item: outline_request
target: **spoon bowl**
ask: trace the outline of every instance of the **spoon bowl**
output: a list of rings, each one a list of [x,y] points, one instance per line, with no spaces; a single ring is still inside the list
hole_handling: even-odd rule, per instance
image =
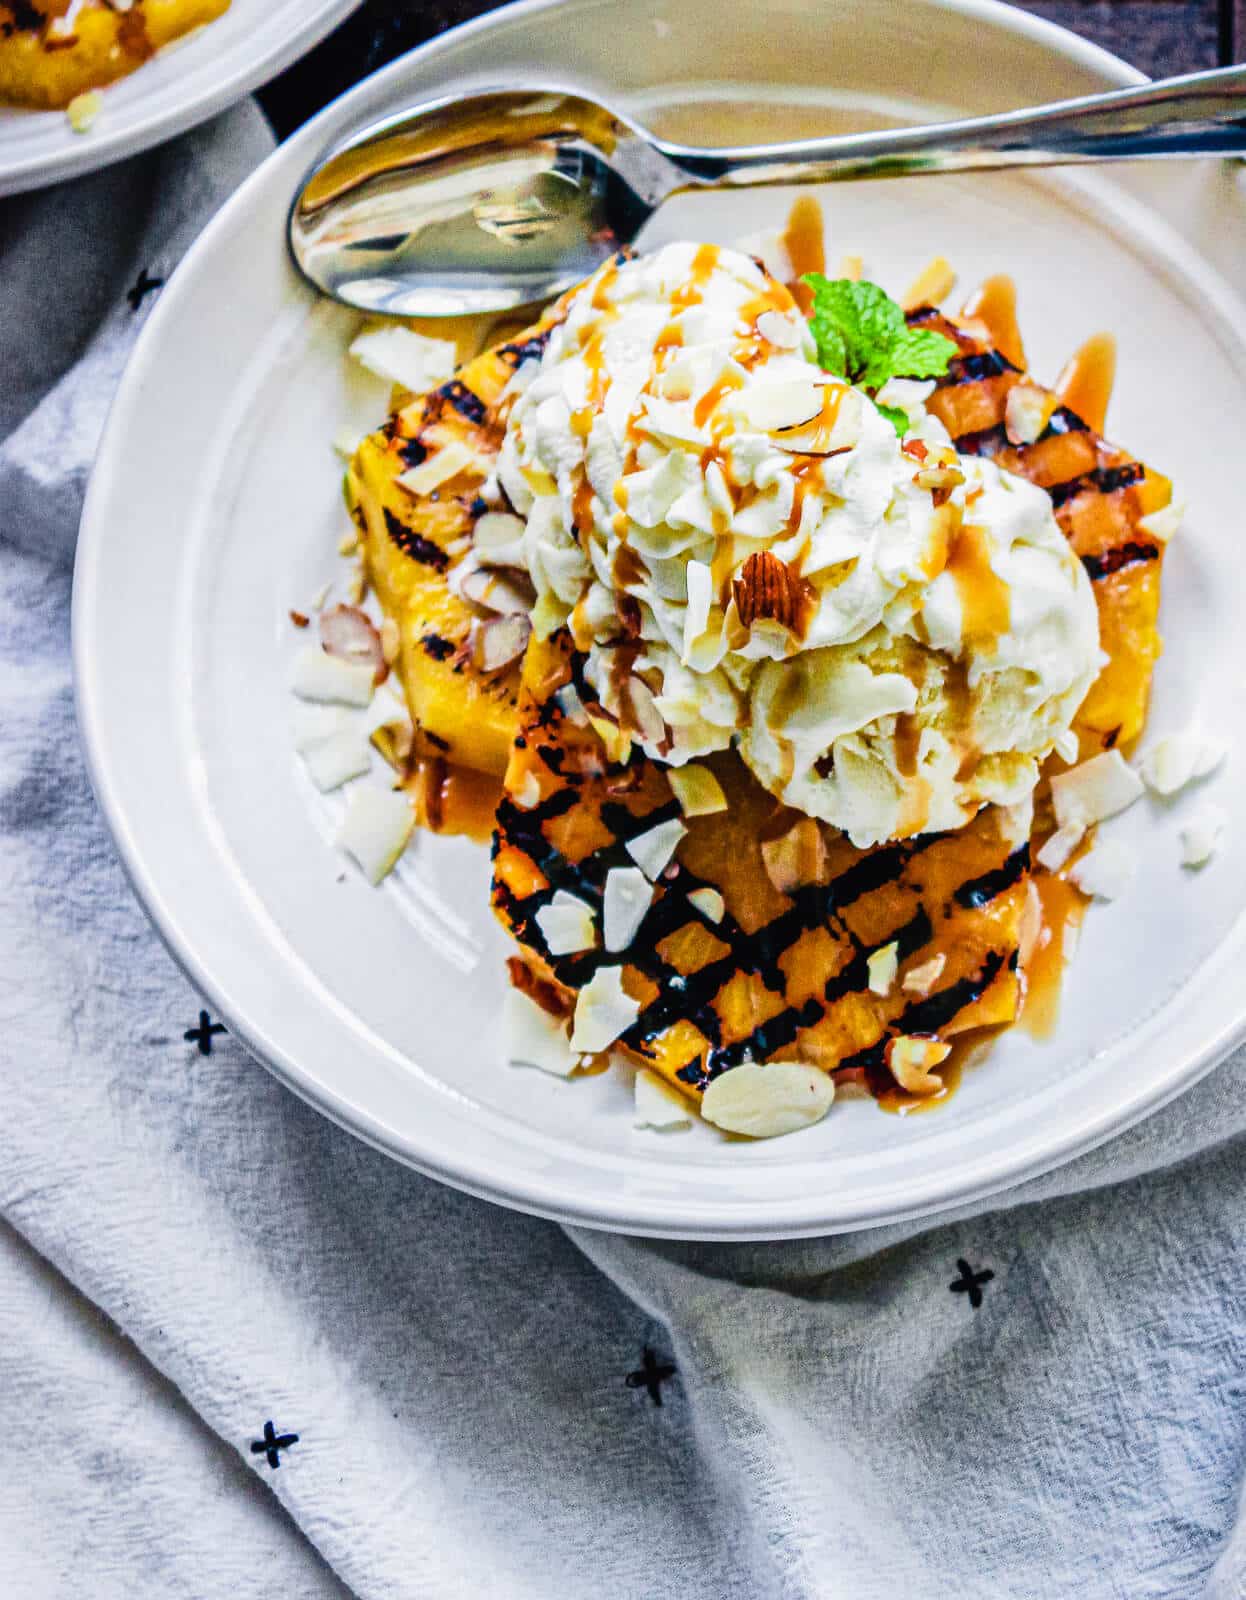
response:
[[[1238,66],[988,117],[780,144],[707,150],[660,140],[622,115],[573,90],[539,87],[497,90],[425,103],[372,124],[326,152],[300,187],[289,215],[288,240],[296,267],[321,291],[360,310],[398,315],[450,316],[509,311],[546,299],[580,282],[617,249],[631,245],[662,201],[688,188],[746,187],[1157,157],[1221,156],[1246,154],[1246,67]]]

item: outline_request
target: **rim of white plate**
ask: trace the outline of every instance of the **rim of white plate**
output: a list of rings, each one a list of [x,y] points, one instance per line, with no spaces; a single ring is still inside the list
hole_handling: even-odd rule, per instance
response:
[[[1100,1144],[1176,1097],[1246,1035],[1246,1015],[1231,1018],[1201,1036],[1175,1069],[1152,1074],[1054,1138],[1050,1130],[1012,1141],[1005,1161],[985,1156],[967,1168],[942,1169],[916,1192],[905,1187],[892,1204],[879,1205],[877,1194],[866,1210],[841,1201],[830,1218],[807,1199],[772,1204],[759,1223],[754,1199],[737,1211],[716,1197],[708,1208],[683,1203],[678,1221],[670,1204],[640,1197],[601,1204],[576,1185],[482,1165],[472,1172],[447,1159],[436,1142],[399,1134],[379,1117],[313,1077],[276,1039],[263,1019],[238,1008],[197,955],[133,831],[110,764],[98,686],[87,668],[94,658],[103,542],[116,458],[110,444],[130,427],[147,369],[158,354],[162,325],[178,315],[179,281],[198,257],[210,255],[215,238],[270,180],[277,164],[295,173],[307,165],[332,132],[346,125],[348,108],[399,82],[411,66],[508,19],[558,10],[563,0],[518,0],[422,47],[375,75],[335,102],[257,170],[209,225],[163,295],[139,341],[109,417],[83,515],[73,595],[73,652],[79,721],[91,779],[128,878],[173,957],[248,1050],[301,1098],[376,1149],[462,1190],[535,1214],[590,1227],[670,1238],[732,1240],[813,1236],[933,1214],[1014,1186]],[[1048,49],[1121,85],[1141,81],[1143,76],[1105,51],[1052,24],[989,0],[922,0],[946,11],[1028,37]],[[1220,969],[1232,959],[1228,937],[1189,992],[1215,989]]]

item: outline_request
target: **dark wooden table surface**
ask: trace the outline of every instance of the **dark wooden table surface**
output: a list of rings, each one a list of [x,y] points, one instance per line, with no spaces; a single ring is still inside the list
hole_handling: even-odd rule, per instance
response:
[[[1022,8],[1057,22],[1101,44],[1155,77],[1227,64],[1246,55],[1246,0],[1025,0]],[[338,94],[397,55],[463,21],[494,8],[494,0],[366,0],[362,7],[310,54],[266,88],[259,97],[281,138]],[[861,0],[861,4],[883,4],[886,0]]]

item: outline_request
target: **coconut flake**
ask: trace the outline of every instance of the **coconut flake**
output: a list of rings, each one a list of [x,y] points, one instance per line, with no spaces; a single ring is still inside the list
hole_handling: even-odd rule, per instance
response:
[[[535,913],[535,920],[545,941],[549,953],[554,956],[568,955],[593,948],[596,943],[596,924],[592,908],[577,896],[561,889],[556,891],[551,901]]]
[[[1118,750],[1112,750],[1096,756],[1062,774],[1055,775],[1051,780],[1052,799],[1058,826],[1079,822],[1084,828],[1115,815],[1132,805],[1145,790],[1141,779],[1125,762]]]
[[[503,1021],[508,1062],[514,1066],[535,1068],[561,1078],[568,1078],[579,1062],[570,1047],[564,1023],[553,1017],[522,991],[512,987],[505,997]]]
[[[354,720],[350,712],[340,706],[330,704],[298,701],[293,704],[291,720],[291,733],[294,750],[301,753],[351,725]]]
[[[1056,755],[1069,766],[1074,765],[1077,761],[1080,750],[1078,735],[1074,729],[1068,728],[1060,733],[1053,743],[1053,750]]]
[[[1196,731],[1181,731],[1162,738],[1147,749],[1139,764],[1142,775],[1149,788],[1164,798],[1173,795],[1192,781],[1211,774],[1223,759],[1227,749],[1223,743]]]
[[[712,570],[706,563],[690,559],[686,565],[687,601],[684,622],[682,662],[686,665],[695,642],[707,627],[714,596],[714,588]]]
[[[376,885],[388,874],[404,851],[415,827],[415,815],[409,799],[403,791],[362,784],[351,793],[346,814],[337,835],[336,844],[356,861],[370,882]]]
[[[951,1052],[951,1046],[938,1039],[916,1036],[898,1036],[889,1040],[885,1049],[885,1061],[900,1087],[910,1094],[925,1096],[937,1093],[945,1087],[943,1080],[934,1074],[932,1069],[947,1059]]]
[[[686,410],[666,399],[646,392],[642,396],[643,414],[634,420],[636,427],[663,440],[689,445],[699,450],[707,446],[712,442],[705,430],[697,426]]]
[[[1189,867],[1200,867],[1210,860],[1217,849],[1227,823],[1227,816],[1221,807],[1210,803],[1201,808],[1181,827],[1179,834],[1182,850],[1181,860],[1183,865]]]
[[[890,993],[894,985],[898,969],[898,943],[894,941],[874,951],[867,959],[868,985],[871,992],[884,997]]]
[[[417,496],[429,495],[444,483],[476,464],[476,458],[462,441],[452,438],[416,466],[403,472],[394,480],[404,489]]]
[[[680,767],[669,768],[667,772],[668,781],[684,815],[690,817],[714,814],[728,809],[726,798],[717,777],[707,768],[694,762]]]
[[[1100,841],[1083,857],[1069,869],[1068,878],[1083,893],[1109,901],[1118,898],[1129,886],[1136,871],[1137,861],[1135,853],[1119,841],[1108,839]]]
[[[656,882],[672,858],[680,842],[687,833],[687,829],[677,817],[660,823],[643,833],[626,841],[625,848],[628,854],[651,882]]]
[[[1044,843],[1035,856],[1037,864],[1049,872],[1058,872],[1067,862],[1082,841],[1086,830],[1080,823],[1069,823],[1058,828]]]
[[[295,657],[291,680],[292,691],[302,699],[321,702],[333,702],[365,708],[371,701],[375,684],[375,673],[370,663],[349,660],[327,654],[323,649],[308,646]]]
[[[946,963],[946,955],[940,952],[925,962],[910,969],[904,976],[901,982],[901,988],[906,993],[924,997],[930,993],[943,973]]]
[[[688,1103],[681,1094],[656,1073],[646,1068],[642,1068],[635,1074],[633,1127],[661,1132],[686,1130],[692,1126],[693,1120]]]
[[[576,1052],[595,1053],[605,1050],[639,1018],[641,1008],[639,1002],[626,993],[622,983],[622,967],[602,965],[578,994],[570,1046]]]
[[[1185,501],[1174,498],[1169,504],[1138,519],[1137,528],[1142,532],[1165,545],[1179,530],[1184,520],[1186,509]]]
[[[630,947],[652,903],[654,888],[639,867],[611,868],[606,877],[603,898],[603,932],[605,948],[612,953],[618,953]]]
[[[688,892],[687,899],[707,920],[716,925],[722,922],[726,910],[724,897],[718,890],[708,886],[705,886]]]
[[[350,725],[311,745],[302,752],[309,775],[320,791],[329,792],[370,770],[371,764],[368,740],[360,727]]]
[[[833,1103],[835,1087],[828,1073],[801,1062],[773,1062],[765,1064],[745,1062],[714,1077],[704,1092],[701,1109],[703,1117],[723,1130],[756,1138],[778,1137],[812,1125],[823,1119]]]
[[[398,325],[388,325],[359,334],[349,347],[349,353],[360,365],[377,376],[416,394],[423,393],[451,379],[458,359],[454,342],[434,339]]]

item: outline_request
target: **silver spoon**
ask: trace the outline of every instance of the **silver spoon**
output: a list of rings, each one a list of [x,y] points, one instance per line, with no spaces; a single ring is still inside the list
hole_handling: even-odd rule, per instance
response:
[[[289,217],[289,244],[298,269],[322,292],[360,309],[408,315],[453,315],[503,311],[547,298],[583,279],[617,248],[632,243],[659,205],[675,192],[1168,156],[1246,154],[1246,65],[1000,115],[762,146],[702,150],[661,140],[623,116],[575,92],[537,88],[492,91],[430,102],[373,124],[326,151],[300,188]]]

